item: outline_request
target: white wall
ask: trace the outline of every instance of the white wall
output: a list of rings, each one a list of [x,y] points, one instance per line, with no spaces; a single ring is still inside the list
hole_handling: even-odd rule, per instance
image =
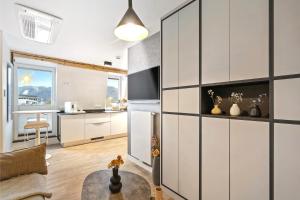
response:
[[[3,52],[2,48],[3,49],[2,45],[3,35],[2,31],[0,29],[0,63],[1,67],[0,74],[0,88],[2,88],[2,76],[3,72],[2,65],[2,56]],[[2,114],[1,114],[0,115],[0,152],[3,152],[3,144],[4,138],[3,127],[2,116],[3,118]],[[1,113],[2,113],[3,99],[1,95],[0,108],[0,113]]]
[[[7,82],[7,64],[10,60],[10,51],[8,47],[6,42],[4,33],[0,30],[0,46],[1,52],[0,50],[1,57],[0,59],[1,61],[1,106],[0,110],[1,116],[0,118],[1,122],[1,135],[0,139],[1,143],[0,148],[0,152],[3,152],[8,151],[11,149],[12,137],[13,137],[12,130],[12,121],[7,122],[6,120],[7,116],[6,106],[7,102],[7,96],[4,96],[4,91],[6,90]]]
[[[59,108],[63,108],[65,101],[74,101],[76,102],[85,109],[90,108],[94,108],[99,107],[104,108],[105,106],[106,92],[108,73],[104,72],[84,69],[60,65],[57,69],[57,100]]]

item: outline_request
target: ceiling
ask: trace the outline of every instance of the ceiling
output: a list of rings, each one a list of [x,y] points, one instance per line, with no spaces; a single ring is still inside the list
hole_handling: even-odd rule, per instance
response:
[[[4,30],[6,41],[11,49],[23,51],[77,61],[102,65],[104,60],[112,61],[114,67],[123,68],[127,67],[126,60],[126,48],[133,44],[119,40],[114,36],[113,31],[119,21],[126,11],[128,4],[127,0],[34,0],[0,0],[0,30]],[[22,38],[14,5],[16,2],[57,16],[63,18],[63,24],[59,34],[55,43],[51,45],[47,45],[27,40]],[[133,0],[133,6],[136,12],[149,30],[151,35],[159,31],[160,19],[163,15],[176,7],[186,0]],[[116,56],[121,56],[121,59],[116,59]]]

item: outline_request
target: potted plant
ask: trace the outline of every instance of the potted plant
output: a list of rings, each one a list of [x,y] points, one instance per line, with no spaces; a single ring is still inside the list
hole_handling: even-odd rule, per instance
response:
[[[152,153],[153,159],[152,168],[152,172],[153,184],[157,186],[161,185],[160,184],[160,145],[158,137],[155,134],[152,138]]]
[[[121,177],[118,173],[118,170],[121,165],[125,163],[124,162],[121,156],[119,154],[116,159],[112,160],[108,165],[108,168],[112,168],[112,173],[113,175],[110,179],[110,181],[109,188],[112,193],[116,193],[120,192],[121,188],[122,188]]]
[[[243,93],[233,92],[232,93],[230,97],[230,100],[232,104],[231,108],[230,109],[230,115],[235,116],[239,116],[241,112],[239,107],[238,104],[239,103],[243,101]]]
[[[218,115],[222,113],[221,108],[220,110],[219,106],[222,102],[222,98],[220,96],[216,96],[215,97],[214,92],[211,88],[209,91],[208,89],[208,93],[210,97],[212,100],[214,106],[212,110],[211,109],[211,114]]]
[[[261,105],[264,103],[264,98],[268,96],[266,95],[268,94],[264,93],[257,96],[259,97],[256,98],[251,98],[250,101],[251,106],[250,104],[249,116],[254,117],[261,117],[261,111],[259,107]]]

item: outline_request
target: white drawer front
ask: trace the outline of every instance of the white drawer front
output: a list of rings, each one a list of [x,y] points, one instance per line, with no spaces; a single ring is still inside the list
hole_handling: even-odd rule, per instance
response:
[[[109,136],[110,134],[110,122],[101,122],[99,123],[91,123],[85,124],[85,138],[88,139],[100,137]]]

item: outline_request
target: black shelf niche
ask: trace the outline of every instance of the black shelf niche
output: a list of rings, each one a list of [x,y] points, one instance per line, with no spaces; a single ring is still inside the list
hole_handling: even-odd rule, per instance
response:
[[[201,104],[202,115],[205,116],[218,117],[234,119],[256,120],[259,121],[269,121],[269,79],[262,79],[262,80],[246,82],[226,82],[226,84],[220,84],[202,85],[201,89],[202,95],[201,94],[202,99]],[[230,108],[232,104],[230,101],[230,97],[232,92],[243,92],[243,101],[238,104],[241,111],[241,115],[236,117],[230,116]],[[249,111],[251,104],[251,98],[255,98],[264,93],[268,96],[264,98],[264,102],[258,107],[261,109],[262,115],[261,117],[249,117]],[[221,96],[223,100],[220,106],[222,113],[221,115],[212,115],[211,110],[213,107],[213,103],[208,93],[211,88],[217,96]]]

